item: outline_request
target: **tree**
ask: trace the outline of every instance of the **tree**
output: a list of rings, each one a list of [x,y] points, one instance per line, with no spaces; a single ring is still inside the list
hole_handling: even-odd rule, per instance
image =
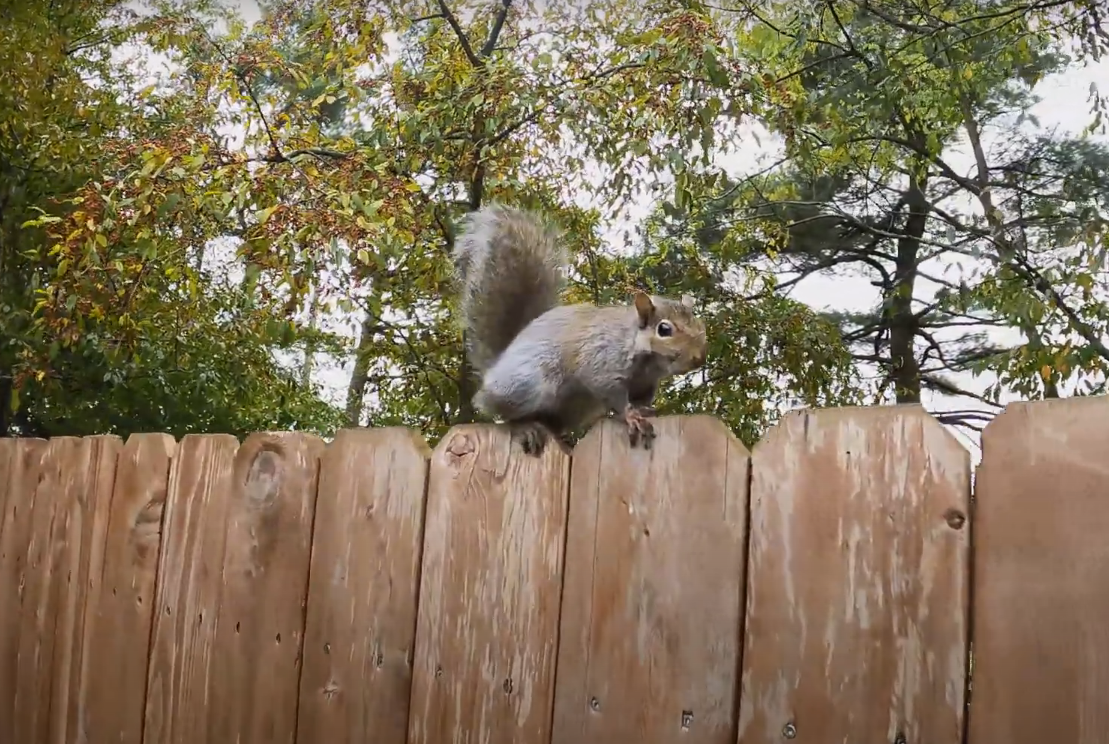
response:
[[[537,8],[506,2],[497,5],[429,3],[427,13],[391,16],[405,47],[390,75],[389,91],[371,116],[377,148],[396,147],[407,174],[421,183],[421,196],[437,216],[438,230],[425,236],[426,243],[412,253],[435,256],[434,266],[446,269],[456,218],[494,199],[526,203],[570,224],[590,219],[563,207],[572,189],[592,192],[612,204],[627,196],[636,173],[649,177],[676,166],[692,144],[712,134],[712,115],[701,116],[687,89],[712,85],[702,68],[715,63],[718,34],[700,15],[640,9],[626,3],[593,3]],[[441,348],[451,333],[440,298],[404,301],[404,320],[391,325],[417,327],[417,342],[406,339],[404,358],[389,359],[369,340],[381,335],[382,319],[376,308],[368,308],[358,355],[364,362],[352,375],[350,413],[366,385],[398,365],[408,370],[390,386],[375,385],[382,411],[419,400],[405,382],[414,379],[417,368],[446,371],[437,380],[455,382],[457,393],[440,386],[436,401],[442,424],[471,420],[474,383],[466,363],[456,367],[449,357],[428,367],[429,348],[413,352],[423,339]],[[601,187],[577,175],[586,170],[591,160],[607,177]],[[673,155],[664,159],[655,143],[665,143]],[[439,319],[439,334],[426,333],[434,318]],[[446,276],[436,273],[435,280],[441,287]],[[380,360],[371,370],[370,355]]]
[[[939,420],[977,430],[988,417],[979,404],[992,405],[1004,388],[1026,395],[1050,393],[1064,375],[1075,374],[1095,383],[1104,376],[1105,305],[1094,286],[1103,286],[1105,148],[1049,135],[1018,136],[1010,121],[1026,114],[1034,83],[1068,63],[1059,32],[1087,27],[1097,12],[1089,3],[1050,4],[1052,8],[1030,3],[949,3],[933,8],[914,4],[824,0],[812,14],[781,2],[741,8],[753,22],[744,44],[750,65],[766,71],[761,85],[753,89],[766,123],[784,138],[785,160],[751,179],[708,185],[704,209],[678,217],[672,230],[701,232],[737,242],[756,260],[770,261],[795,273],[779,290],[817,272],[857,271],[870,277],[882,300],[871,314],[837,316],[857,361],[877,365],[882,375],[876,392],[899,402],[920,402],[924,390],[975,399],[975,409],[939,412]],[[996,372],[1000,383],[986,397],[960,387],[952,372]],[[1026,336],[1025,343],[1009,348],[984,340],[983,328],[1018,327]],[[975,173],[965,177],[949,162],[951,149],[965,136],[975,160]],[[990,151],[981,139],[985,124],[1009,128],[1004,143]]]
[[[725,40],[732,29],[715,25],[704,10],[604,3],[542,8],[525,4],[370,4],[343,0],[312,7],[286,0],[265,3],[261,20],[251,25],[213,1],[160,2],[148,15],[120,15],[108,45],[125,42],[161,54],[169,74],[125,68],[103,55],[94,86],[74,87],[114,118],[82,141],[81,171],[69,184],[37,194],[18,217],[22,279],[12,285],[13,308],[26,320],[8,362],[22,417],[18,430],[51,433],[161,428],[175,432],[293,426],[327,432],[339,419],[306,378],[274,357],[292,352],[342,358],[340,339],[317,329],[314,318],[356,313],[360,326],[344,421],[417,426],[432,440],[456,422],[470,420],[473,383],[452,318],[449,251],[458,217],[491,199],[529,205],[562,224],[577,257],[573,290],[620,301],[630,283],[696,291],[718,329],[712,378],[675,386],[668,404],[720,411],[749,442],[775,414],[736,384],[767,398],[783,384],[782,399],[833,400],[850,388],[842,350],[789,303],[768,300],[764,312],[776,314],[772,370],[731,335],[738,325],[753,326],[753,308],[734,308],[729,266],[710,256],[703,271],[691,244],[624,256],[600,247],[601,210],[615,210],[642,185],[683,192],[736,132],[725,123],[736,111],[721,95],[747,77]],[[72,125],[89,119],[83,99],[66,112]],[[595,201],[589,210],[571,205],[583,192]]]
[[[402,194],[386,217],[382,206],[397,194],[369,193],[365,182],[337,209],[364,221],[368,234],[347,233],[329,260],[328,273],[339,276],[336,308],[360,313],[360,330],[347,398],[348,423],[361,421],[367,406],[370,423],[418,426],[432,439],[454,423],[471,420],[473,386],[450,315],[449,255],[457,218],[491,200],[511,201],[538,209],[562,225],[579,258],[577,277],[595,271],[599,253],[625,278],[644,279],[634,264],[599,250],[596,232],[600,212],[567,207],[573,191],[592,193],[611,206],[630,196],[636,180],[661,182],[695,168],[698,146],[706,163],[724,104],[710,93],[741,72],[728,64],[720,33],[694,12],[673,13],[596,3],[543,9],[509,3],[499,5],[428,3],[426,8],[380,6],[373,17],[398,38],[394,60],[377,57],[360,72],[316,89],[321,100],[344,99],[348,119],[362,122],[363,131],[350,133],[354,151],[333,130],[331,143],[317,128],[309,132],[313,149],[348,153],[346,161],[377,158]],[[297,15],[301,35],[312,39],[316,55],[334,59],[350,53],[318,43],[322,39],[349,39],[350,29],[332,7],[309,22]],[[771,414],[760,406],[714,400],[712,408],[732,410],[736,430],[756,431]],[[283,4],[275,3],[250,39],[293,36]],[[742,375],[760,379],[754,357],[733,357],[734,376],[711,389],[719,396]],[[781,338],[782,345],[796,350],[795,367],[812,366],[806,333]],[[272,124],[263,138],[296,138],[297,126]],[[625,286],[606,286],[606,301],[626,301]],[[286,103],[259,99],[256,116]],[[232,60],[241,54],[232,38],[220,42]],[[580,177],[592,163],[602,172],[597,180]],[[705,387],[700,399],[686,396],[687,403],[709,403]],[[258,98],[264,79],[251,90]]]
[[[189,111],[170,95],[160,98],[152,87],[141,91],[136,70],[112,55],[148,34],[174,34],[172,18],[138,13],[122,4],[72,1],[40,7],[23,5],[4,10],[0,103],[0,165],[5,175],[0,211],[0,434],[60,435],[161,429],[175,434],[211,430],[239,433],[261,428],[305,428],[326,431],[336,423],[334,412],[309,386],[302,385],[272,358],[291,329],[274,319],[273,310],[229,282],[219,267],[205,266],[204,253],[214,222],[202,186],[190,181],[179,159],[197,131],[187,125]],[[209,6],[194,2],[179,10],[204,17]],[[174,143],[164,150],[151,145],[159,141]]]

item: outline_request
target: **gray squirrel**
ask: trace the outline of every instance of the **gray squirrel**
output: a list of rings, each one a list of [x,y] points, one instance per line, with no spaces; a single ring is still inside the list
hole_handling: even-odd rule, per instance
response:
[[[650,448],[656,432],[647,418],[655,414],[652,404],[661,379],[691,371],[705,364],[707,352],[706,328],[693,312],[693,298],[684,295],[679,301],[637,291],[630,305],[559,304],[569,260],[558,235],[529,212],[496,203],[468,214],[454,243],[453,259],[459,294],[459,311],[471,366],[483,378],[472,403],[480,411],[510,424],[525,453],[540,455],[551,432],[565,441],[567,433],[591,425],[612,410],[627,423],[630,445]]]

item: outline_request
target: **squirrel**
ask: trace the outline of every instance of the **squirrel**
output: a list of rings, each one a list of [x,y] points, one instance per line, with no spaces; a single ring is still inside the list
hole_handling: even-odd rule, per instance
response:
[[[567,444],[569,432],[591,425],[611,411],[624,418],[631,446],[650,449],[656,433],[648,418],[656,414],[652,405],[661,379],[690,372],[704,365],[707,354],[706,328],[693,311],[694,299],[686,294],[677,300],[637,291],[628,305],[559,304],[570,260],[557,234],[530,212],[500,204],[493,204],[467,214],[455,239],[452,256],[459,293],[459,311],[469,362],[482,381],[472,401],[478,411],[509,423],[526,454],[539,455],[551,433]]]

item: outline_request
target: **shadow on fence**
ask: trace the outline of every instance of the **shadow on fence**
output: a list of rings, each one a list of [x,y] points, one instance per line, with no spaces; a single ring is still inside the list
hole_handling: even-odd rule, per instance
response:
[[[1106,683],[1109,547],[1109,398],[1012,405],[986,429],[972,519],[969,453],[918,407],[847,408],[789,414],[751,453],[711,416],[661,417],[653,451],[630,450],[619,423],[602,422],[570,453],[551,445],[539,459],[521,454],[499,426],[456,426],[433,451],[408,429],[343,430],[330,445],[302,434],[188,436],[179,442],[162,434],[0,441],[0,743],[193,744],[257,743],[494,744],[742,744],[852,742],[1057,744],[1109,742]],[[965,724],[970,620],[974,628],[973,704]]]

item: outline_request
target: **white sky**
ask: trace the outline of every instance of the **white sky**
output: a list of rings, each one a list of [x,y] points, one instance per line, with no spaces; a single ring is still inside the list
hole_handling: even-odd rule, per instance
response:
[[[1049,130],[1057,127],[1060,133],[1077,133],[1090,122],[1089,90],[1092,83],[1109,81],[1109,59],[1045,78],[1034,92],[1042,99],[1032,110],[1042,129]],[[878,293],[866,277],[840,277],[812,276],[797,285],[790,296],[819,310],[866,311],[878,302]],[[761,146],[752,138],[741,153],[719,160],[720,164],[735,176],[755,172],[765,158],[774,157],[777,149],[774,138],[760,132]],[[348,360],[341,364],[321,359],[317,360],[315,375],[329,397],[341,406],[344,402],[352,363]],[[623,229],[650,213],[651,204],[644,198],[632,204],[620,224],[613,223],[607,233],[613,247],[622,244]],[[952,398],[925,393],[924,405],[930,410],[977,409],[987,410],[986,406],[964,398]],[[951,377],[952,381],[969,391],[982,393],[994,380],[987,376],[974,378],[970,373]],[[970,174],[973,166],[972,158],[962,147],[948,152],[944,158],[960,173]],[[255,0],[241,0],[242,13],[249,23],[260,17]],[[952,430],[970,450],[976,462],[980,456],[977,438]],[[1020,333],[990,330],[991,338],[1009,343],[1019,341]],[[337,319],[353,337],[357,324],[357,318]],[[987,130],[983,135],[988,149],[992,133]]]

